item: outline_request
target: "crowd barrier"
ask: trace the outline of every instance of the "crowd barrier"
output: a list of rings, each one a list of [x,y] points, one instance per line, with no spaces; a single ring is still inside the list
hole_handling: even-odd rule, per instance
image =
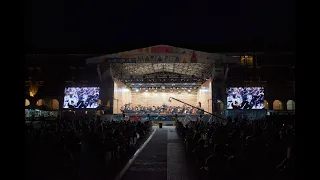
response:
[[[225,115],[228,117],[234,118],[237,117],[241,117],[239,118],[245,117],[249,120],[260,120],[265,119],[266,116],[268,111],[263,109],[257,110],[239,110],[236,109],[232,110],[227,110],[225,111]]]

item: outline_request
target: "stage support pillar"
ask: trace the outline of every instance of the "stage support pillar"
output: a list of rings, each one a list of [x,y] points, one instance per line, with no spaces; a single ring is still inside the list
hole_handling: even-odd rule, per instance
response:
[[[113,106],[114,88],[114,83],[111,72],[109,66],[105,65],[106,67],[102,74],[102,82],[100,88],[100,99],[102,103],[106,108],[105,114],[113,114]]]
[[[224,82],[215,82],[214,80],[212,87],[212,99],[214,110],[215,113],[220,116],[224,116],[224,112],[226,104],[226,95],[225,90],[226,92],[226,87]],[[222,103],[224,108],[222,110],[221,107],[220,103]]]

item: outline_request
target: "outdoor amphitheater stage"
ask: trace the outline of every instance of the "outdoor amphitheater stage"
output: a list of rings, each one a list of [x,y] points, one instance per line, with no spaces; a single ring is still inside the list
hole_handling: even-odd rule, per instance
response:
[[[223,118],[230,116],[236,116],[240,115],[255,118],[261,111],[231,111],[229,105],[233,98],[235,106],[231,109],[263,109],[264,88],[251,86],[244,88],[227,87],[226,78],[228,78],[229,66],[239,66],[243,60],[252,60],[253,56],[238,54],[213,53],[205,52],[166,45],[154,45],[156,46],[147,47],[89,58],[86,60],[87,64],[93,64],[97,65],[97,71],[101,83],[99,96],[101,109],[106,108],[106,114],[110,115],[115,114],[137,114],[137,116],[129,115],[129,119],[143,119],[144,115],[140,116],[140,114],[160,114],[159,118],[162,119],[169,115],[179,114],[190,117],[202,114],[213,114]],[[251,99],[246,102],[242,99]],[[227,88],[231,89],[226,91]]]
[[[141,147],[127,165],[122,171],[116,179],[117,180],[141,179],[164,180],[193,180],[197,179],[193,169],[190,164],[188,164],[185,154],[184,147],[182,141],[178,136],[176,131],[174,127],[167,126],[167,127],[160,128],[154,127],[153,132],[149,138]]]

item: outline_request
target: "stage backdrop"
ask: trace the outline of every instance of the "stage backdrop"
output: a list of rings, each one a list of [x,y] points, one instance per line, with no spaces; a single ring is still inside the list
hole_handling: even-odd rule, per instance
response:
[[[198,90],[197,95],[197,102],[201,102],[201,107],[204,108],[205,111],[212,113],[212,83],[211,78],[204,83],[202,85],[200,89]]]
[[[185,102],[194,106],[198,106],[197,103],[197,92],[193,91],[189,93],[188,92],[184,92],[178,93],[176,89],[173,93],[169,92],[152,92],[152,90],[148,92],[140,91],[142,92],[131,92],[132,96],[132,105],[135,106],[141,105],[146,106],[161,106],[165,104],[169,106],[183,106],[183,104],[177,101],[172,100],[170,103],[168,100],[171,96]]]
[[[114,114],[118,114],[121,113],[120,108],[126,104],[132,102],[131,96],[131,92],[130,91],[123,83],[119,82],[115,82],[114,85],[114,93],[113,108],[113,112]]]

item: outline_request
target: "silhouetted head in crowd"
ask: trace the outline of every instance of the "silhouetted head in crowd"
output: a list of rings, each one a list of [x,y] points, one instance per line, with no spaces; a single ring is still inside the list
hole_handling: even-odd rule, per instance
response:
[[[223,153],[223,146],[220,144],[215,144],[214,147],[214,153],[217,155],[222,155]]]
[[[247,136],[245,142],[246,145],[252,145],[253,144],[254,138],[251,136]]]
[[[229,115],[227,118],[227,122],[232,122],[232,119]]]
[[[236,169],[238,167],[237,162],[238,164],[237,159],[235,156],[230,156],[228,159],[228,167],[231,169]]]

